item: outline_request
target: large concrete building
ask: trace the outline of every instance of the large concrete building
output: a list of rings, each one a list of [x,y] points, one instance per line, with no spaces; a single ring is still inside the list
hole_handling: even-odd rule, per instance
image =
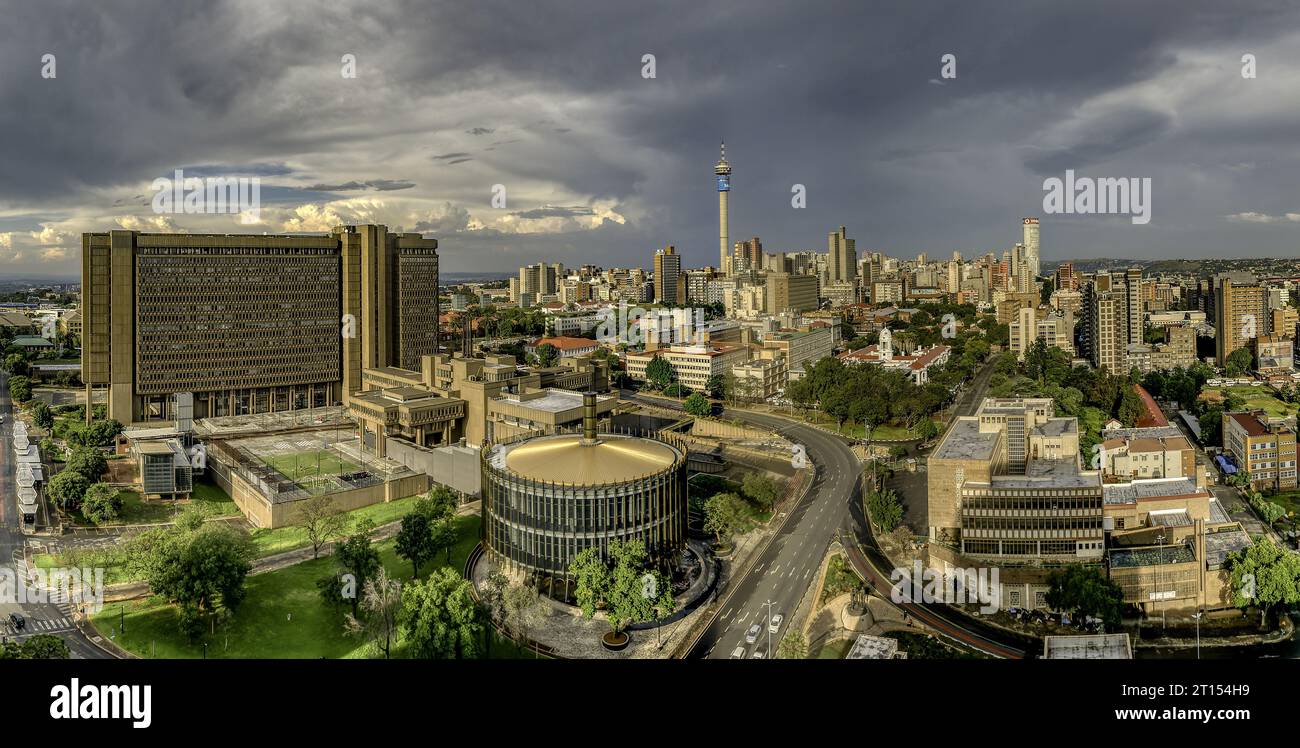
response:
[[[1222,435],[1224,450],[1231,455],[1238,468],[1248,473],[1253,486],[1259,489],[1272,488],[1279,491],[1297,488],[1297,452],[1295,431],[1287,425],[1270,421],[1262,411],[1224,413],[1222,417]]]
[[[1268,309],[1268,293],[1265,287],[1256,283],[1241,283],[1228,275],[1216,277],[1215,300],[1216,356],[1220,365],[1224,365],[1229,355],[1238,349],[1249,346],[1252,339],[1270,331],[1266,328],[1271,322]]]
[[[654,273],[654,289],[655,301],[665,304],[682,305],[686,303],[686,292],[685,277],[682,272],[681,256],[676,253],[674,245],[669,245],[664,248],[656,251],[653,261]]]
[[[928,512],[931,538],[967,557],[1013,563],[1040,563],[1044,561],[1099,561],[1105,552],[1102,525],[1102,486],[1099,472],[1080,468],[1078,420],[1055,417],[1053,400],[1046,398],[1005,399],[987,398],[974,416],[958,418],[930,457],[928,465]]]
[[[438,352],[438,242],[415,234],[394,234],[381,225],[339,226],[324,236],[270,235],[153,234],[122,230],[82,235],[83,338],[82,377],[88,390],[107,388],[109,417],[124,423],[172,419],[176,393],[193,393],[194,418],[283,411],[340,404],[361,387],[362,369],[389,366],[416,369],[422,357]]]
[[[809,311],[817,309],[819,304],[819,282],[815,276],[773,272],[767,274],[766,285],[766,311],[770,314],[779,314],[789,311]]]

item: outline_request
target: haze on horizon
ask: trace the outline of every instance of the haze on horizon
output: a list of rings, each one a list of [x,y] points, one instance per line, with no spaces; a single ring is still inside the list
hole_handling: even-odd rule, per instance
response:
[[[733,166],[730,237],[760,236],[768,252],[826,248],[826,233],[844,223],[862,250],[899,255],[999,252],[1019,240],[1021,216],[1041,216],[1043,262],[1087,257],[1174,258],[1300,256],[1300,208],[1294,183],[1300,154],[1300,8],[1277,2],[1102,2],[1056,6],[1038,2],[909,4],[844,2],[765,3],[668,1],[645,5],[580,2],[375,3],[322,1],[272,7],[256,0],[95,5],[55,0],[9,7],[0,37],[0,164],[0,276],[76,277],[82,231],[319,232],[341,223],[373,222],[437,237],[447,272],[509,271],[535,261],[647,266],[655,248],[674,243],[689,266],[717,263],[717,202],[711,170],[723,137]],[[177,169],[189,176],[258,176],[262,184],[261,223],[249,226],[232,215],[158,215],[151,210],[150,182]],[[1126,216],[1042,215],[1043,180],[1070,170],[1092,177],[1151,177],[1153,185],[1151,224],[1134,226]],[[940,79],[944,54],[956,55],[956,79]],[[806,209],[789,205],[793,184],[807,187]],[[1257,78],[1242,78],[1242,54],[1256,56]],[[56,55],[57,78],[41,78],[44,54]],[[356,79],[339,74],[345,54],[356,55]],[[655,55],[655,79],[642,78],[644,54]],[[497,183],[506,187],[506,208],[490,204]]]

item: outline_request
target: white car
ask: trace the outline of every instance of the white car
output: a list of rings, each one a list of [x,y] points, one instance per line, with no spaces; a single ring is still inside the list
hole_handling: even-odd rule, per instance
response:
[[[777,634],[784,620],[782,614],[775,614],[770,620],[768,628],[769,632],[773,634]]]
[[[753,659],[765,659],[765,653],[761,648],[756,648],[750,657]]]
[[[754,623],[748,630],[745,637],[746,644],[754,644],[761,632],[761,628],[760,624]]]
[[[733,651],[730,656],[731,659],[745,659],[745,648],[742,646],[737,646]]]

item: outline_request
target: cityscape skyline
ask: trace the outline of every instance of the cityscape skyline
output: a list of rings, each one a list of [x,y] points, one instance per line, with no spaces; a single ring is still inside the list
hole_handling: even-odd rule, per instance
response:
[[[398,6],[363,10],[359,24],[344,10],[319,12],[319,26],[306,34],[287,11],[229,3],[184,9],[164,22],[147,13],[83,16],[75,55],[52,14],[17,8],[12,27],[29,29],[0,52],[8,107],[0,119],[12,136],[0,144],[11,177],[0,189],[0,260],[16,275],[74,276],[79,234],[120,228],[201,233],[321,233],[338,224],[373,222],[439,239],[449,272],[502,272],[540,260],[638,266],[655,246],[677,245],[686,268],[712,264],[714,210],[708,169],[723,138],[738,169],[730,211],[730,236],[761,236],[771,252],[816,249],[831,228],[846,224],[865,249],[900,256],[998,251],[1015,242],[1006,224],[1023,216],[1040,216],[1051,232],[1041,259],[1294,256],[1300,209],[1288,203],[1296,156],[1285,141],[1298,115],[1284,104],[1295,83],[1294,11],[1262,5],[1247,14],[1209,4],[1149,6],[1136,13],[1116,3],[1082,9],[948,8],[950,27],[912,43],[934,11],[909,8],[852,36],[838,31],[861,11],[832,2],[811,15],[793,8],[648,11],[633,24],[624,16],[560,8],[533,16],[487,6],[451,16]],[[157,214],[150,209],[149,185],[179,169],[196,177],[242,176],[262,179],[260,224],[244,225],[236,215]],[[1043,183],[1069,170],[1083,177],[1152,179],[1152,222],[1134,226],[1124,216],[1042,215]],[[121,27],[134,40],[160,45],[164,66],[109,41]],[[348,114],[381,103],[392,114],[381,122]],[[1243,54],[1258,59],[1257,78],[1241,76]],[[790,207],[793,186],[806,188],[806,208]],[[231,34],[190,38],[214,22]],[[1113,31],[1106,18],[1124,8],[1125,25]],[[55,77],[41,76],[46,54],[55,55]],[[202,66],[182,46],[202,44]],[[953,78],[942,77],[946,55],[954,56]],[[356,78],[339,74],[351,54]],[[1092,46],[1105,25],[1104,55]],[[537,49],[535,33],[558,41]],[[670,32],[664,18],[689,20]],[[1024,64],[1035,53],[1054,64]],[[31,128],[54,117],[62,126]]]

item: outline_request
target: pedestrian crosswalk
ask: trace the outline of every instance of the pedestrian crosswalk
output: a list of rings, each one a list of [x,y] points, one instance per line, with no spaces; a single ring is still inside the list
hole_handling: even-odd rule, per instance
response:
[[[49,634],[70,631],[75,628],[72,620],[73,612],[73,605],[66,603],[62,603],[43,608],[40,612],[25,616],[25,626],[20,630],[15,632],[11,630],[7,632],[20,640],[28,636],[38,634]]]

